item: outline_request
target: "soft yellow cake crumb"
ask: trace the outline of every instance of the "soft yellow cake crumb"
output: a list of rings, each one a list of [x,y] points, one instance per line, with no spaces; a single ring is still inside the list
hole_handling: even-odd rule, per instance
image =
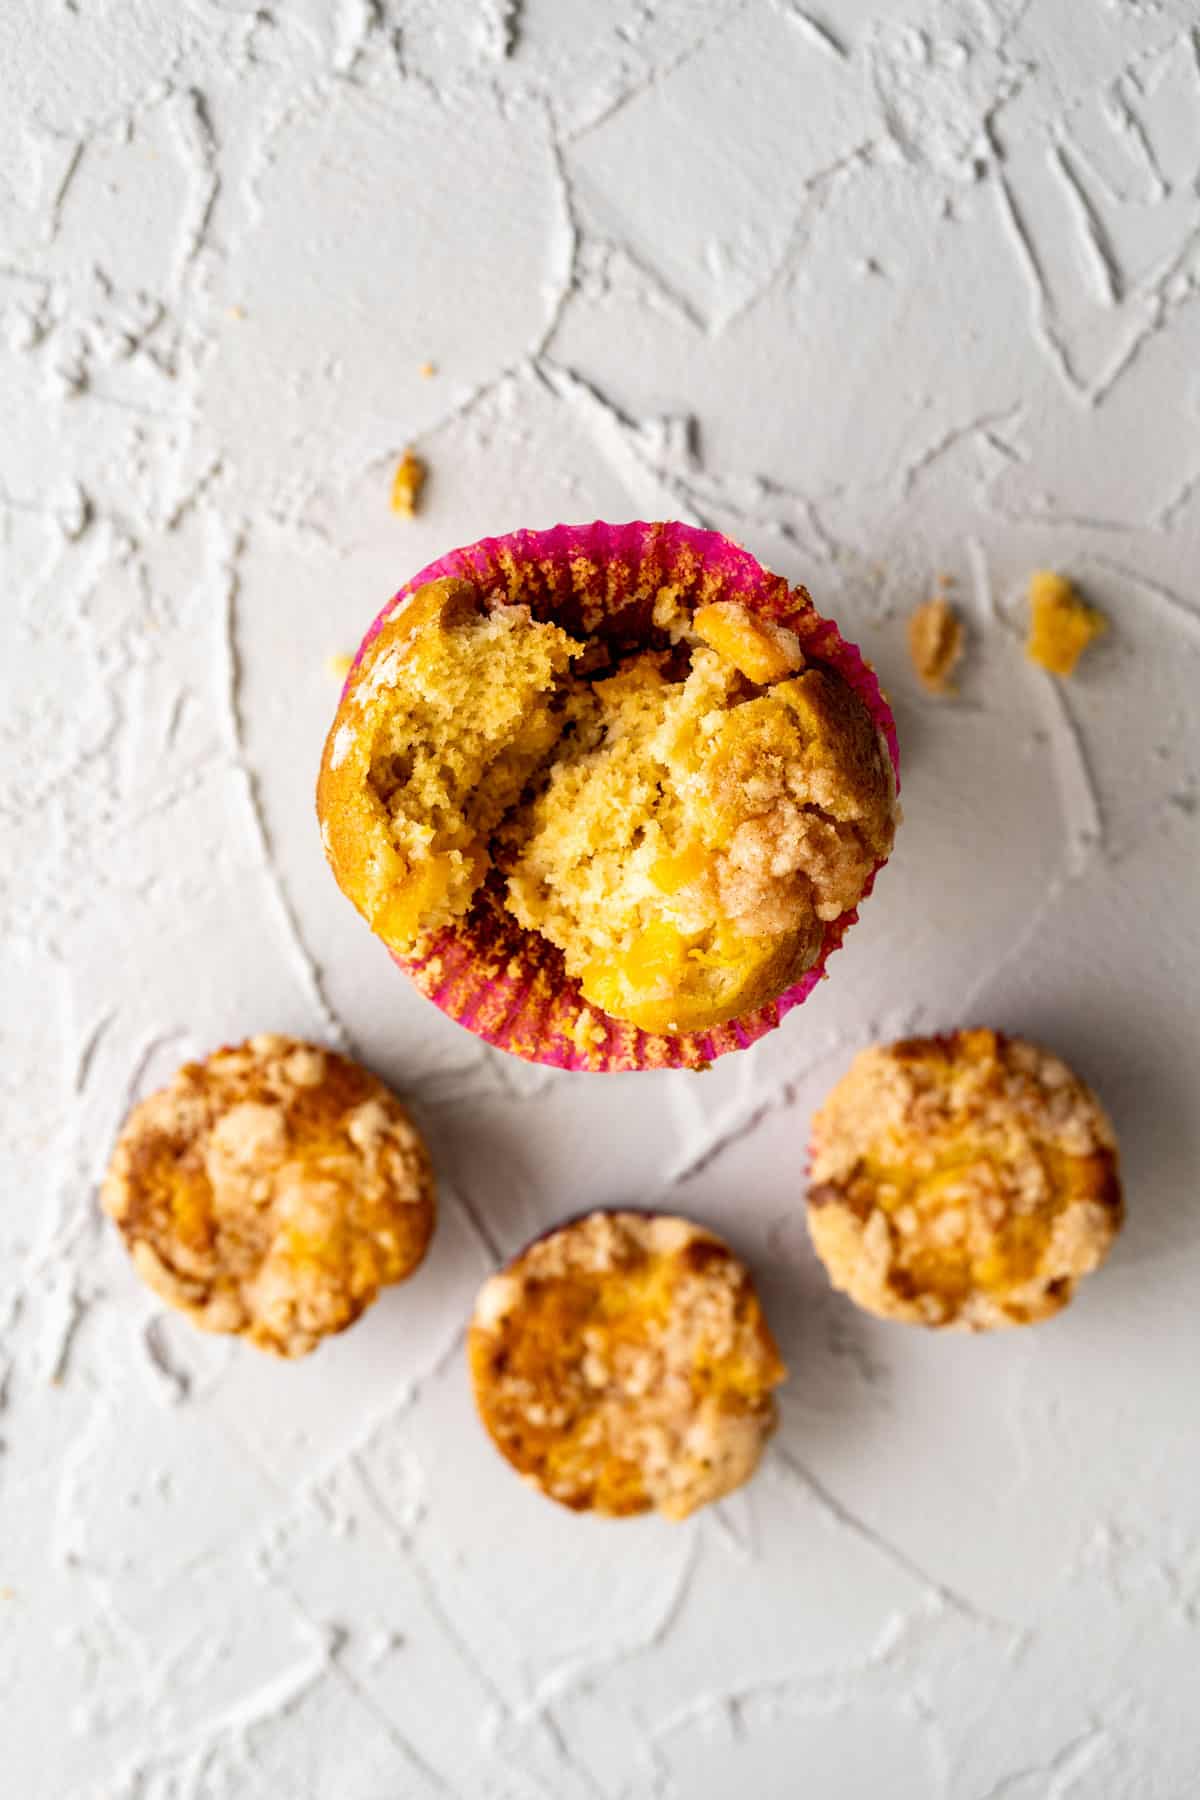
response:
[[[1104,615],[1084,602],[1067,579],[1052,571],[1038,570],[1030,577],[1028,592],[1030,616],[1025,649],[1028,659],[1051,673],[1064,677],[1072,675],[1084,650],[1108,629],[1108,622]]]
[[[421,495],[427,476],[427,465],[410,449],[405,451],[394,473],[390,494],[391,510],[401,517],[411,519],[416,515]]]
[[[346,653],[333,653],[326,657],[325,667],[328,673],[337,679],[344,681],[353,665],[353,657]]]
[[[508,877],[508,904],[520,923],[558,944],[585,997],[609,1013],[655,1033],[701,1030],[754,1009],[797,980],[818,954],[824,923],[853,905],[890,839],[890,812],[878,803],[887,785],[874,727],[842,682],[817,669],[774,684],[756,697],[739,693],[739,670],[708,647],[697,647],[683,683],[666,681],[652,652],[591,687],[592,713],[560,753],[544,790],[505,824],[501,864]]]
[[[534,623],[525,607],[500,607],[490,614],[477,611],[478,593],[466,583],[443,579],[421,589],[392,615],[356,669],[327,744],[318,791],[318,807],[327,831],[327,853],[341,885],[385,942],[400,953],[412,951],[421,936],[465,914],[491,863],[489,839],[563,730],[565,694],[555,685],[581,647],[555,626]]]

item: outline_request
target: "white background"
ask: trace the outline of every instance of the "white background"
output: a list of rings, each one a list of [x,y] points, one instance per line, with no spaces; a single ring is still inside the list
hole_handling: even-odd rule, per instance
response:
[[[2,0],[0,20],[0,464],[4,1184],[0,1207],[0,1692],[5,1800],[727,1800],[1192,1800],[1200,1789],[1200,1264],[1196,695],[1200,633],[1200,44],[1192,0],[523,0]],[[895,856],[824,988],[774,1036],[704,1076],[558,1077],[490,1054],[408,990],[324,870],[310,792],[338,684],[327,668],[401,581],[436,554],[490,531],[592,518],[683,516],[725,529],[814,594],[876,661],[897,706],[907,815]],[[297,1367],[195,1333],[138,1286],[94,1193],[123,1110],[185,1057],[260,1028],[351,1046],[413,1099],[442,1173],[443,1217],[429,1265],[351,1332]],[[1024,1030],[1076,1061],[1113,1110],[1124,1142],[1130,1221],[1112,1262],[1059,1321],[973,1342],[873,1323],[831,1293],[805,1242],[801,1176],[810,1110],[866,1040],[965,1021]],[[484,1272],[552,1220],[611,1201],[680,1209],[724,1231],[756,1268],[792,1372],[781,1431],[754,1486],[685,1526],[576,1520],[520,1487],[475,1427],[460,1354],[463,1322]],[[1021,659],[1022,583],[1042,563],[1070,571],[1113,623],[1072,684],[1057,685]],[[954,578],[971,645],[959,701],[924,698],[907,668],[902,621],[942,572]],[[412,525],[388,512],[390,470],[409,441],[431,464],[426,508]]]

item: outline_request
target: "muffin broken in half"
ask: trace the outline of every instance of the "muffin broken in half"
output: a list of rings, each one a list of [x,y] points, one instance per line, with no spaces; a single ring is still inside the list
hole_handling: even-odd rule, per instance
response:
[[[895,815],[892,764],[865,704],[835,670],[808,660],[795,633],[730,601],[687,610],[662,594],[650,642],[632,649],[574,635],[464,581],[441,579],[418,590],[387,619],[352,676],[326,747],[317,795],[326,851],[339,883],[392,951],[408,957],[467,914],[485,891],[520,927],[554,944],[586,1001],[610,1017],[656,1033],[703,1032],[779,997],[819,959],[826,925],[854,908],[892,845]]]

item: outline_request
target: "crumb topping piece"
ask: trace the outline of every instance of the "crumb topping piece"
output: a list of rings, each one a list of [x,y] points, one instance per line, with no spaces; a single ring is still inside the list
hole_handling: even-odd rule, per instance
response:
[[[1063,677],[1072,675],[1083,652],[1093,641],[1108,630],[1108,622],[1104,615],[1084,602],[1069,581],[1057,573],[1041,570],[1031,576],[1029,584],[1029,628],[1025,646],[1027,658],[1050,673]]]
[[[389,946],[402,956],[467,912],[485,881],[521,927],[549,939],[596,1009],[652,1032],[700,1031],[750,1011],[788,988],[819,956],[825,925],[855,906],[893,841],[895,812],[891,762],[865,707],[839,675],[819,665],[807,666],[796,634],[733,603],[713,603],[690,614],[670,588],[659,595],[653,614],[670,644],[612,659],[601,639],[580,642],[521,607],[491,601],[465,582],[441,580],[413,595],[388,621],[358,665],[327,744],[317,795],[328,855],[339,882]]]
[[[477,1404],[486,1428],[503,1455],[533,1485],[564,1506],[621,1517],[654,1509],[677,1520],[744,1483],[754,1471],[777,1417],[772,1391],[787,1377],[746,1268],[719,1238],[681,1218],[616,1212],[591,1214],[540,1238],[480,1291],[470,1329],[467,1349]]]
[[[410,449],[406,450],[395,470],[390,492],[390,505],[393,512],[400,517],[408,519],[415,517],[428,473],[427,465]]]
[[[952,695],[955,691],[951,677],[963,654],[964,634],[961,620],[945,595],[938,594],[914,610],[908,621],[908,642],[911,660],[917,676],[927,691],[940,696]]]
[[[424,1256],[434,1225],[434,1181],[425,1146],[403,1106],[380,1081],[347,1058],[285,1036],[263,1034],[180,1069],[170,1084],[134,1107],[120,1133],[102,1189],[102,1206],[119,1227],[138,1271],[154,1291],[204,1329],[239,1335],[280,1356],[299,1357],[353,1322],[385,1286],[411,1274]]]
[[[874,1047],[860,1054],[814,1118],[808,1216],[813,1242],[834,1284],[870,1312],[911,1322],[976,1330],[1027,1323],[1049,1316],[1068,1304],[1079,1278],[1102,1263],[1122,1223],[1123,1209],[1114,1133],[1096,1097],[1058,1057],[1022,1040],[982,1029]]]

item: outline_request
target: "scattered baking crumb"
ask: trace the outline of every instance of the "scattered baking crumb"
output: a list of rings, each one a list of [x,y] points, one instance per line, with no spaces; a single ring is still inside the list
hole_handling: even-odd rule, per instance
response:
[[[420,497],[427,475],[427,466],[410,449],[405,452],[396,469],[391,487],[390,504],[393,512],[404,518],[413,518],[416,514]]]
[[[1052,571],[1038,570],[1030,577],[1028,592],[1030,616],[1025,648],[1028,659],[1051,673],[1065,677],[1073,673],[1081,655],[1091,642],[1108,631],[1108,622],[1104,615],[1084,602],[1067,579]]]
[[[419,375],[424,379],[431,379],[437,374],[437,365],[432,361],[427,360],[420,364],[418,370]]]
[[[956,691],[949,677],[962,656],[964,642],[963,626],[957,613],[943,594],[938,594],[917,608],[908,620],[908,641],[911,660],[922,685],[932,694],[952,695]]]
[[[353,665],[353,657],[346,653],[335,653],[326,657],[325,666],[328,673],[339,680],[344,680],[349,673]]]
[[[227,316],[234,321],[242,321],[246,316],[245,310],[240,304],[233,304],[227,308]]]
[[[1123,1206],[1113,1126],[1092,1092],[1059,1058],[1030,1043],[984,1028],[872,1047],[860,1054],[814,1117],[808,1207],[812,1242],[834,1285],[876,1316],[920,1324],[977,1331],[1031,1323],[1050,1316],[1068,1304],[1079,1281],[1105,1259],[1122,1224]]]

